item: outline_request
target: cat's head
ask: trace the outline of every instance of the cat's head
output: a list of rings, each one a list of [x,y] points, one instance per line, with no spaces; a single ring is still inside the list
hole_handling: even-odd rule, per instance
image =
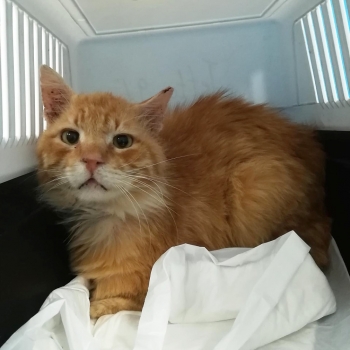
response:
[[[37,146],[37,154],[39,162],[38,176],[43,190],[44,198],[57,207],[68,208],[74,205],[82,206],[107,205],[111,202],[133,202],[133,197],[138,203],[132,204],[136,206],[145,202],[152,206],[152,194],[161,183],[160,179],[166,170],[165,156],[158,135],[167,105],[174,90],[169,87],[146,101],[139,103],[133,103],[109,93],[75,94],[57,73],[44,65],[41,69],[41,87],[45,118],[47,122],[47,128],[39,138]]]

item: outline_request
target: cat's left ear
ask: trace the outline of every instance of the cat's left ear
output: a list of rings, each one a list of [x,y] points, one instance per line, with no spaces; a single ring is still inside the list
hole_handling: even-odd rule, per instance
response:
[[[151,130],[156,132],[160,131],[165,113],[169,102],[171,98],[174,91],[173,87],[167,87],[152,97],[138,104],[141,110],[141,118],[145,121],[147,125]]]
[[[40,71],[40,82],[42,95],[42,99],[44,107],[44,116],[48,123],[53,123],[68,106],[70,102],[73,92],[67,84],[66,84],[61,76],[47,65],[42,65]]]

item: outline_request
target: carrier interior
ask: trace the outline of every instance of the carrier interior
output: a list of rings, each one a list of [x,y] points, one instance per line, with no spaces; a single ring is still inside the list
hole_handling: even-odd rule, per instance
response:
[[[13,292],[7,293],[0,303],[6,309],[13,331],[31,316],[52,289],[70,280],[63,229],[56,225],[57,217],[50,211],[37,205],[35,176],[31,173],[36,169],[35,146],[36,140],[45,127],[39,85],[39,66],[45,63],[58,71],[76,92],[109,91],[135,101],[147,99],[165,87],[172,85],[175,89],[171,104],[189,102],[199,95],[225,89],[254,103],[268,103],[296,122],[309,124],[320,130],[319,134],[328,156],[327,169],[327,202],[334,220],[332,232],[349,267],[349,254],[346,242],[350,220],[347,211],[350,200],[348,179],[350,175],[350,118],[350,20],[347,0],[220,0],[97,0],[0,0],[0,205],[1,211],[0,232],[0,264],[13,266],[0,274],[6,279],[20,271],[24,274],[20,281],[15,282]],[[27,304],[28,294],[33,293],[31,308],[20,314],[10,311]],[[33,292],[33,285],[38,286],[39,293]],[[10,333],[6,333],[0,340],[0,344]]]

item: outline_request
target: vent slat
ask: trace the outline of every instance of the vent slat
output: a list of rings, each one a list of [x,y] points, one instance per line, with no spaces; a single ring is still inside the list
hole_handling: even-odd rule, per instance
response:
[[[21,115],[22,115],[21,110],[21,97],[20,74],[21,76],[20,69],[20,44],[19,21],[19,12],[18,8],[14,5],[12,9],[12,24],[13,34],[13,56],[14,68],[13,66],[14,74],[14,107],[15,111],[14,115],[15,119],[15,142],[18,143],[21,138],[22,134],[22,130],[21,128],[22,124]]]
[[[297,104],[301,105],[304,104],[318,103],[319,102],[315,83],[315,79],[311,60],[308,48],[308,43],[306,40],[305,28],[302,20],[298,20],[294,26],[294,40],[296,70],[296,78],[298,90],[297,91]],[[299,67],[303,67],[303,71],[299,70]]]
[[[20,88],[21,122],[21,138],[19,142],[19,146],[25,144],[27,140],[26,135],[26,111],[25,107],[26,99],[25,71],[25,53],[24,34],[23,36],[24,30],[24,13],[20,9],[18,18],[19,24],[18,30],[19,36],[19,61],[20,83]]]
[[[7,56],[7,4],[5,0],[0,0],[0,32],[1,48],[0,52],[1,78],[1,128],[0,141],[3,148],[9,137],[9,117],[8,104],[9,100],[8,85],[8,79]]]
[[[50,65],[49,58],[49,37],[48,32],[45,31],[43,27],[42,30],[42,64]],[[42,120],[42,128],[45,129],[46,129],[46,122],[43,118]],[[42,113],[43,115],[43,111],[42,109]]]
[[[24,47],[24,64],[25,70],[24,74],[25,82],[25,109],[26,131],[26,140],[30,140],[32,134],[31,115],[32,93],[31,89],[30,74],[30,45],[29,41],[30,39],[29,18],[27,14],[24,14],[23,21],[23,25]]]
[[[36,113],[38,113],[37,117],[38,119],[38,132],[39,136],[42,133],[43,129],[43,108],[41,96],[40,91],[40,78],[39,67],[43,64],[42,57],[42,47],[43,43],[42,42],[43,36],[42,34],[45,30],[41,26],[37,24],[38,40],[38,63],[35,76],[36,80],[35,85],[37,86],[37,90],[38,102]]]
[[[312,48],[311,56],[313,56],[317,73],[319,84],[321,94],[319,96],[323,97],[322,98],[322,102],[326,103],[329,101],[327,91],[325,77],[322,66],[319,44],[317,40],[313,14],[311,11],[307,16],[308,29],[309,31]]]
[[[60,75],[61,74],[60,69],[61,68],[60,65],[60,46],[59,41],[55,39],[55,67],[56,73],[57,71]]]
[[[309,65],[310,73],[311,73],[312,85],[313,85],[316,102],[317,103],[319,103],[319,93],[317,87],[316,79],[315,77],[316,73],[314,67],[313,61],[310,54],[310,46],[309,42],[310,38],[306,31],[305,24],[306,21],[302,18],[299,22],[300,27],[301,25],[301,30],[303,37],[305,45],[305,50],[307,57]]]
[[[332,102],[339,102],[339,97],[338,92],[333,66],[332,58],[330,52],[330,47],[328,37],[326,31],[326,27],[323,12],[320,5],[313,14],[314,21],[315,25],[317,38],[320,48],[320,56],[326,84],[328,99]]]
[[[344,66],[344,81],[346,80],[345,86],[347,86],[347,91],[349,86],[349,82],[348,78],[350,77],[345,73],[350,72],[350,65],[349,46],[350,42],[349,41],[349,33],[348,24],[346,19],[346,15],[343,13],[341,4],[344,0],[334,0],[330,2],[331,4],[332,10],[334,14],[334,18],[339,44],[340,49],[341,47],[342,53],[342,63],[340,64]],[[348,91],[347,94],[348,96],[347,101],[350,97]]]
[[[41,53],[42,57],[42,63],[45,64],[49,64],[48,55],[48,49],[49,51],[48,44],[48,34],[43,28],[42,31],[42,49]]]
[[[31,96],[30,113],[31,131],[30,138],[28,143],[33,144],[36,139],[35,138],[35,93],[34,84],[33,84],[35,80],[34,75],[34,59],[35,55],[34,50],[35,52],[34,45],[34,36],[33,21],[30,17],[29,20],[29,69],[30,75],[29,73],[30,81]]]
[[[313,28],[313,24],[311,16],[303,20],[305,32],[306,39],[309,46],[309,52],[311,63],[313,68],[313,72],[317,94],[319,101],[320,102],[324,103],[325,97],[325,87],[323,75],[320,65],[318,50],[315,34]],[[311,23],[311,28],[309,27]]]
[[[8,3],[4,0],[0,0],[0,19],[1,53],[1,77],[2,111],[2,121],[1,146],[5,147],[8,141],[10,136],[9,113],[9,85],[8,62]]]
[[[6,43],[7,38],[6,37],[6,22],[5,9],[4,11],[5,5],[5,0],[0,0],[0,116],[4,115],[3,98],[5,98],[4,87],[5,86],[7,86],[7,82],[8,81],[4,82],[3,71],[7,71],[6,61],[3,59],[4,51],[3,47]],[[1,147],[3,140],[3,126],[4,118],[2,117],[0,119],[0,147]]]
[[[310,27],[312,27],[310,32],[312,36],[313,52],[315,56],[317,71],[319,76],[323,101],[325,103],[332,102],[332,97],[331,86],[328,74],[327,73],[327,68],[326,59],[323,47],[324,47],[322,38],[321,33],[321,29],[319,25],[319,21],[316,10],[313,10],[308,17],[309,20],[310,15],[312,19],[312,23],[310,26],[310,19],[308,22]]]
[[[8,120],[8,139],[6,143],[5,147],[11,147],[15,142],[15,101],[14,68],[13,33],[13,8],[12,4],[7,3],[6,9],[7,13],[7,52],[8,84],[8,111],[9,115]]]
[[[49,41],[49,66],[53,69],[55,69],[55,49],[54,40],[53,36],[49,33],[48,37]]]
[[[70,83],[70,76],[71,78],[70,71],[70,65],[65,62],[69,62],[69,55],[67,47],[62,45],[62,75],[64,79],[67,83]]]
[[[34,99],[35,133],[35,138],[39,138],[41,121],[40,118],[40,103],[39,80],[39,68],[41,64],[41,56],[40,52],[41,36],[39,30],[38,25],[35,21],[33,24],[33,44],[34,54],[33,61],[34,83]]]
[[[332,68],[339,102],[340,101],[344,101],[349,98],[347,84],[347,80],[346,73],[344,67],[342,55],[342,51],[339,40],[337,32],[336,24],[332,7],[331,1],[328,1],[321,6],[322,10],[324,24],[325,28],[325,32],[327,36],[328,48]]]
[[[60,69],[60,73],[63,78],[65,78],[64,69],[64,60],[65,62],[64,51],[65,49],[63,45],[60,44],[60,56],[61,54],[60,61],[61,65]]]

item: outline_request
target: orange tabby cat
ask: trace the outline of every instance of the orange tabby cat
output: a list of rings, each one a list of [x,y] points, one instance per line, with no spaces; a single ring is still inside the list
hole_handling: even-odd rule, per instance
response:
[[[168,88],[143,103],[132,103],[108,93],[75,94],[53,70],[44,65],[41,70],[42,95],[48,127],[38,141],[39,175],[44,198],[55,207],[70,212],[73,224],[71,246],[72,265],[75,271],[91,281],[91,316],[95,317],[124,310],[141,310],[146,295],[152,265],[169,247],[184,243],[203,246],[210,250],[236,246],[254,247],[294,229],[311,247],[311,254],[320,266],[327,265],[330,228],[324,205],[324,155],[312,132],[282,118],[273,111],[261,105],[251,105],[240,99],[229,98],[220,93],[200,98],[188,107],[178,107],[170,112],[165,112],[174,89]]]

